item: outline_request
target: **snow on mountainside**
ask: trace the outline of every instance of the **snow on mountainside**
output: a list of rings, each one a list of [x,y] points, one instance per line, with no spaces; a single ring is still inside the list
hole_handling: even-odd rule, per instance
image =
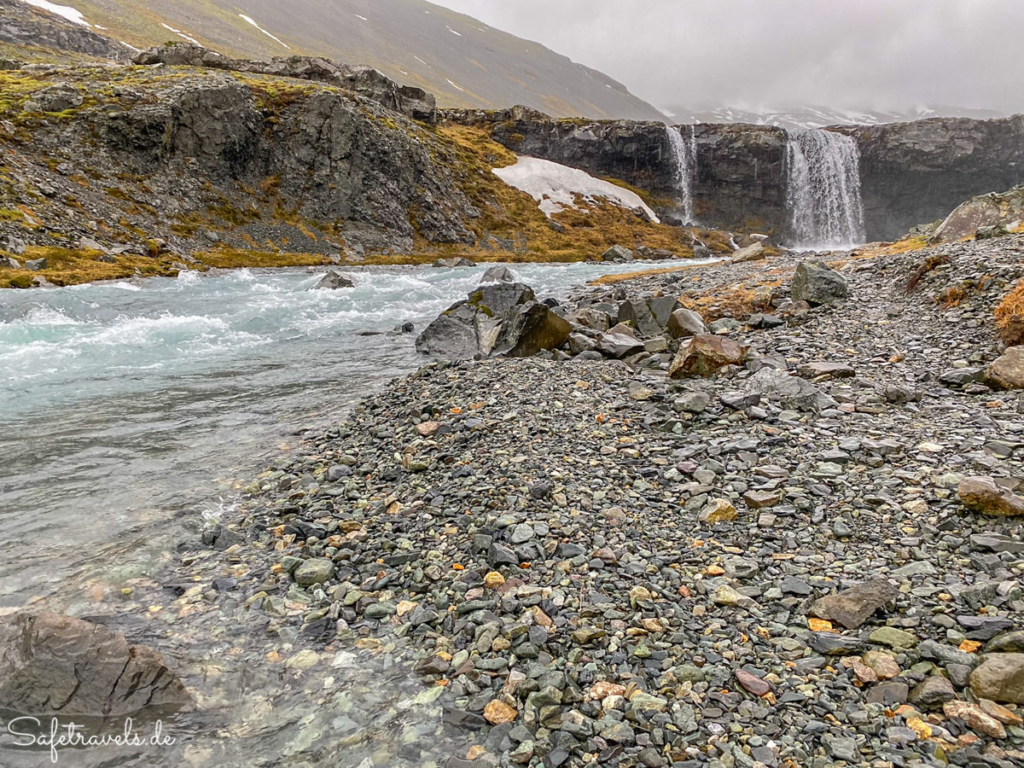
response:
[[[625,118],[644,120],[663,120],[659,110],[630,93],[624,85],[598,71],[575,62],[539,44],[499,31],[473,18],[421,0],[247,0],[239,5],[233,0],[60,0],[23,0],[38,8],[45,8],[134,49],[145,48],[172,40],[188,40],[236,58],[261,59],[298,54],[324,56],[344,64],[369,64],[400,83],[420,87],[436,95],[440,107],[501,108],[522,104],[557,117]]]
[[[673,107],[661,112],[674,123],[682,124],[705,123],[742,123],[758,125],[769,125],[790,129],[804,129],[819,128],[832,125],[874,125],[912,121],[936,117],[968,117],[978,119],[987,119],[1004,116],[992,110],[967,109],[952,107],[919,107],[913,110],[898,111],[847,110],[811,106],[783,109],[768,109],[756,111],[741,108],[720,106],[699,108]]]

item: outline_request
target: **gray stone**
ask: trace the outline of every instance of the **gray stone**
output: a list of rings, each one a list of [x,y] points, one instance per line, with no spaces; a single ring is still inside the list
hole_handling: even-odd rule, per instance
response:
[[[812,306],[830,304],[838,300],[844,299],[849,296],[849,287],[844,277],[827,266],[823,261],[816,260],[802,262],[797,266],[794,276],[791,289],[791,297],[794,302],[805,301]]]
[[[694,336],[707,333],[707,327],[702,317],[697,313],[691,310],[685,309],[678,309],[672,312],[667,324],[667,329],[673,338],[680,338]]]

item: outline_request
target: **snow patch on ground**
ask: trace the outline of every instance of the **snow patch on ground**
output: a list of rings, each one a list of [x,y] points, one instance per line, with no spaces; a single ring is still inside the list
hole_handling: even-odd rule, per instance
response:
[[[354,14],[356,17],[364,21],[368,21],[367,17],[357,14]]]
[[[183,32],[170,26],[165,23],[161,23],[161,26],[182,38],[183,39],[196,45],[201,45],[198,40]]]
[[[244,14],[238,14],[242,19],[253,26],[267,36],[274,40],[285,48],[290,50],[290,47],[270,32],[264,29],[254,20],[250,17]]]
[[[140,53],[142,49],[137,48],[134,46],[124,41],[119,41],[121,45],[125,46],[127,48],[136,53]]]
[[[528,194],[538,201],[540,209],[549,217],[565,208],[575,208],[575,196],[579,195],[589,200],[602,198],[628,209],[643,208],[653,222],[660,223],[655,213],[635,193],[594,177],[583,171],[549,161],[530,157],[520,157],[516,165],[494,169],[493,172],[507,184]]]
[[[464,89],[451,80],[446,78],[447,82],[461,92],[464,92]]]
[[[55,4],[46,0],[22,0],[32,6],[45,10],[62,17],[76,24],[89,27],[90,25],[84,18],[82,13],[73,7]]]
[[[447,27],[448,31],[457,36],[461,37],[462,35],[461,33],[455,30],[450,27]]]

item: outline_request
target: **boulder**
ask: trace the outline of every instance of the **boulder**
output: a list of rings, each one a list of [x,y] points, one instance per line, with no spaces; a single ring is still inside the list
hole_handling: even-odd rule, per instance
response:
[[[662,330],[650,309],[648,302],[641,300],[626,300],[619,305],[617,323],[631,325],[636,331],[640,338],[649,338],[659,335]]]
[[[931,241],[936,244],[957,242],[974,234],[979,239],[1006,234],[1008,224],[1024,218],[1024,184],[1002,193],[990,193],[976,197],[960,205],[944,220],[934,232]]]
[[[1000,517],[1013,517],[1024,516],[1024,499],[999,485],[991,477],[969,477],[960,482],[958,489],[959,498],[965,507],[974,512],[989,516]]]
[[[811,613],[819,617],[839,624],[848,629],[856,629],[868,620],[877,610],[898,597],[901,592],[896,585],[885,579],[878,578],[855,586],[834,595],[829,595],[815,601],[811,607]]]
[[[0,234],[0,250],[14,256],[20,256],[24,254],[26,250],[26,245],[24,241],[12,234]]]
[[[21,613],[6,619],[0,626],[0,709],[31,715],[58,714],[69,716],[99,716],[122,717],[150,708],[180,708],[189,706],[193,700],[177,676],[168,668],[160,654],[146,646],[130,646],[123,635],[99,625],[62,615]]]
[[[40,271],[48,268],[48,261],[44,258],[35,259],[26,261],[24,265],[25,268],[32,271]]]
[[[530,357],[541,351],[557,349],[567,341],[571,332],[571,324],[542,303],[532,302],[521,307],[506,321],[502,333],[503,340],[494,351],[512,357]]]
[[[473,359],[479,352],[476,329],[472,323],[446,313],[436,319],[417,337],[415,345],[418,352],[444,358],[455,361]]]
[[[615,326],[615,328],[599,337],[596,344],[596,349],[608,358],[621,359],[644,351],[644,344],[633,335],[628,328],[621,326]]]
[[[791,297],[794,302],[804,301],[813,306],[828,304],[849,297],[849,287],[844,277],[820,260],[803,261],[797,266],[791,286]]]
[[[62,112],[82,106],[84,102],[84,97],[78,89],[67,83],[57,83],[34,93],[24,106],[26,112],[48,112],[53,113]]]
[[[722,368],[728,365],[740,365],[745,359],[749,348],[724,337],[704,334],[694,336],[681,346],[669,369],[669,376],[674,379],[696,376],[709,377]]]
[[[740,263],[764,260],[766,257],[765,248],[762,242],[758,241],[733,253],[729,260],[733,263]]]
[[[675,253],[666,249],[657,249],[646,246],[642,246],[637,249],[635,254],[637,259],[658,261],[665,260],[669,260],[675,258]]]
[[[21,264],[17,260],[12,257],[0,255],[0,268],[13,269],[21,269]]]
[[[432,263],[432,267],[437,268],[446,268],[469,267],[477,266],[474,262],[462,257],[454,257],[450,258],[441,258]]]
[[[601,261],[633,261],[635,257],[634,252],[625,246],[615,245],[605,251],[601,257]]]
[[[647,304],[651,313],[658,324],[661,330],[667,329],[670,320],[673,313],[682,307],[676,298],[671,296],[663,296],[647,300]]]
[[[667,329],[673,338],[678,338],[694,336],[707,333],[707,327],[701,315],[689,309],[678,309],[673,311],[667,323]]]
[[[769,367],[763,367],[746,380],[745,385],[746,389],[764,396],[774,396],[781,400],[785,407],[797,410],[814,412],[837,405],[836,401],[806,380]]]
[[[480,281],[480,285],[491,283],[513,283],[517,281],[514,274],[508,267],[501,265],[495,265],[486,270]]]
[[[1024,389],[1024,346],[1009,347],[1003,354],[984,369],[982,380],[985,384],[995,389],[1006,390],[1013,390]]]
[[[326,273],[324,276],[312,290],[335,290],[343,288],[350,288],[355,287],[355,282],[350,278],[336,271],[333,270]]]
[[[607,331],[611,324],[611,319],[608,314],[599,310],[587,307],[575,310],[567,318],[570,323],[601,332]]]

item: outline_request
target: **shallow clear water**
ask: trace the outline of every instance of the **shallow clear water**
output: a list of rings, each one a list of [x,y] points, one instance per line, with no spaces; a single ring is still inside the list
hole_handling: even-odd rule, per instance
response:
[[[198,519],[198,512],[212,513],[275,452],[296,445],[295,430],[325,423],[365,393],[425,363],[413,348],[415,335],[385,335],[397,325],[412,321],[418,330],[477,285],[485,268],[451,269],[415,268],[356,271],[357,288],[338,291],[310,290],[321,277],[305,270],[241,271],[207,277],[196,274],[41,291],[0,292],[0,504],[0,608],[18,606],[35,597],[69,590],[87,575],[115,583],[143,571],[168,548],[174,521]],[[559,296],[599,275],[638,269],[637,265],[576,264],[572,265],[514,265],[513,270],[541,296]]]

